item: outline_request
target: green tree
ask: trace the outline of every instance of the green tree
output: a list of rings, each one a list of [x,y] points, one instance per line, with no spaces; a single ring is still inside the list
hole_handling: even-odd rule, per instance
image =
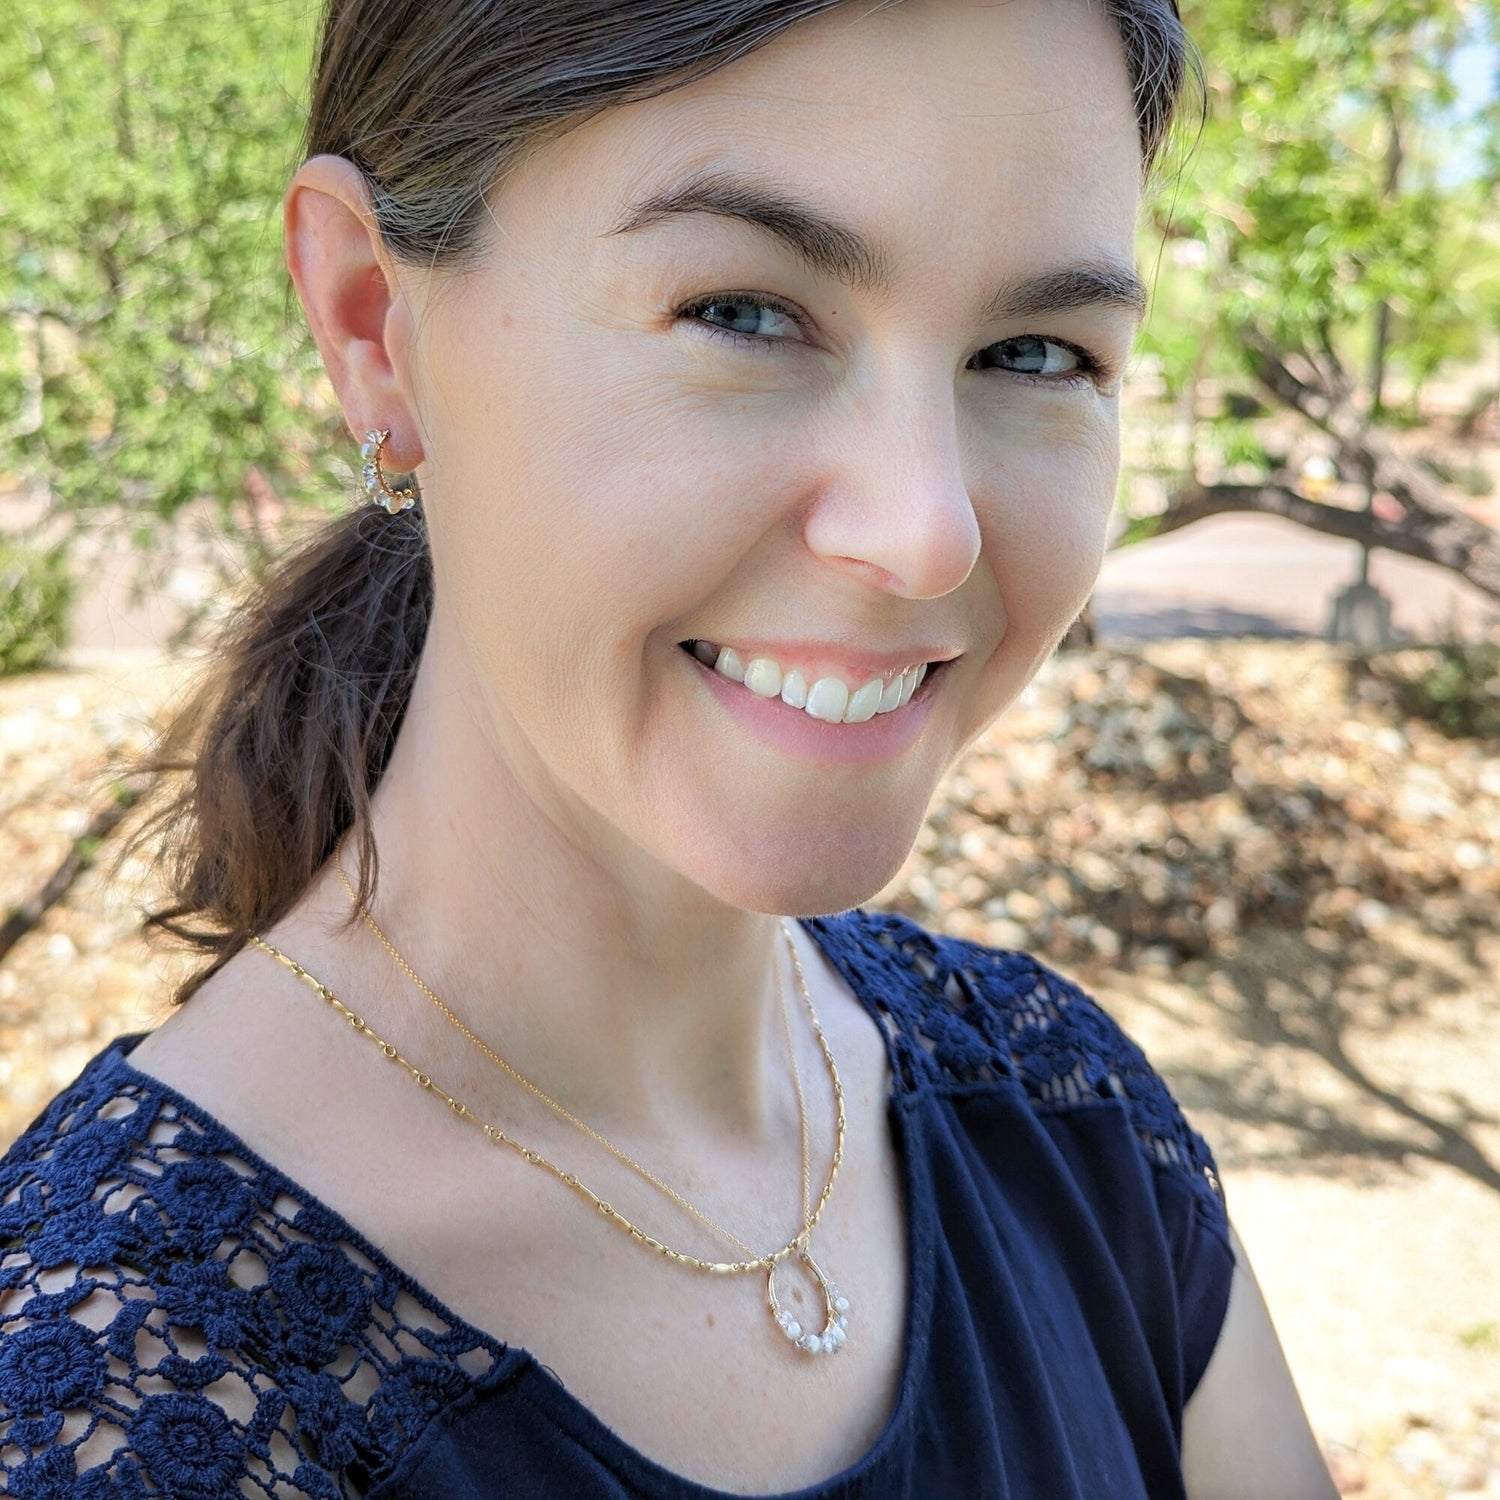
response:
[[[187,502],[207,497],[225,507],[260,482],[289,497],[342,487],[326,471],[328,412],[320,397],[317,359],[288,307],[280,257],[279,200],[297,152],[313,7],[261,0],[228,6],[169,0],[50,0],[10,13],[0,43],[0,466],[45,489],[64,516],[125,515],[146,541]]]
[[[1160,359],[1168,384],[1193,410],[1196,383],[1216,364],[1251,374],[1261,392],[1332,435],[1342,476],[1396,500],[1397,506],[1355,512],[1310,501],[1268,465],[1261,483],[1206,485],[1190,474],[1163,515],[1141,518],[1126,535],[1136,540],[1232,509],[1268,510],[1321,529],[1440,562],[1500,598],[1500,540],[1451,501],[1434,475],[1401,458],[1380,425],[1388,419],[1388,375],[1397,368],[1415,391],[1442,366],[1477,353],[1477,330],[1493,326],[1497,246],[1489,204],[1495,179],[1482,163],[1500,160],[1493,114],[1474,125],[1473,168],[1456,183],[1444,176],[1444,111],[1454,103],[1451,58],[1467,28],[1494,28],[1495,0],[1275,0],[1187,0],[1183,14],[1206,56],[1207,114],[1201,136],[1181,172],[1169,175],[1153,207],[1154,233],[1201,246],[1200,266],[1189,276],[1173,271],[1164,284],[1145,346]]]

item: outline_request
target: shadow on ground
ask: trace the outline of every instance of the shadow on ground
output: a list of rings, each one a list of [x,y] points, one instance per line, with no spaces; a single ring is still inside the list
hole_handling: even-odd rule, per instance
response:
[[[1389,940],[1365,938],[1332,950],[1295,933],[1264,931],[1245,935],[1241,953],[1195,967],[1189,1000],[1158,986],[1123,986],[1128,1002],[1151,1005],[1176,1027],[1208,1029],[1201,1039],[1202,1061],[1187,1052],[1168,1067],[1174,1088],[1190,1114],[1212,1110],[1229,1129],[1217,1131],[1223,1158],[1305,1172],[1321,1164],[1346,1175],[1354,1163],[1405,1165],[1423,1159],[1447,1165],[1500,1195],[1500,1167],[1479,1136],[1500,1129],[1500,1116],[1482,1107],[1492,1092],[1500,993],[1488,994],[1480,955],[1471,943],[1447,943],[1448,962],[1398,933]],[[1466,1034],[1473,1047],[1470,1075],[1456,1080],[1449,1066],[1440,1085],[1428,1088],[1421,1084],[1423,1047],[1440,1043],[1451,1057],[1455,1031]]]
[[[1101,603],[1095,609],[1095,625],[1100,640],[1113,642],[1215,637],[1234,638],[1299,639],[1314,638],[1310,632],[1271,615],[1248,612],[1228,607],[1204,604],[1167,607],[1111,608]]]

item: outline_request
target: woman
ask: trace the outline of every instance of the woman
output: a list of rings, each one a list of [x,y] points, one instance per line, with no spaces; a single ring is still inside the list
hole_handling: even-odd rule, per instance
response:
[[[855,910],[902,864],[942,773],[1036,672],[1085,601],[1100,563],[1117,467],[1117,390],[1144,298],[1131,261],[1140,187],[1170,121],[1186,46],[1167,0],[599,5],[335,2],[325,28],[306,160],[286,195],[288,263],[378,502],[336,527],[254,601],[186,727],[177,899],[158,919],[211,956],[170,1022],[104,1053],[15,1148],[5,1166],[0,1472],[16,1495],[711,1496],[1325,1496],[1332,1493],[1202,1146],[1134,1047],[1075,989],[1039,965]]]

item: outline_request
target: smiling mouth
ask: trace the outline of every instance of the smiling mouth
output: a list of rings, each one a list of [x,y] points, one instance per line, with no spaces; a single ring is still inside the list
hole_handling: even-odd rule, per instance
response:
[[[905,707],[930,678],[937,676],[949,661],[920,662],[898,671],[871,676],[854,685],[837,676],[823,676],[811,682],[798,670],[785,671],[770,657],[745,658],[736,650],[699,639],[678,643],[705,668],[763,698],[778,699],[787,706],[825,723],[858,724]]]

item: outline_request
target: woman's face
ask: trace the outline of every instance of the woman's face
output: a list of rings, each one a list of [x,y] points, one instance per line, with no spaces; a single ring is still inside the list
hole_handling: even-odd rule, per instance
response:
[[[405,378],[421,430],[440,619],[428,649],[466,653],[483,685],[480,731],[523,791],[572,842],[679,874],[716,899],[753,910],[799,913],[844,909],[876,892],[902,863],[945,769],[1029,680],[1085,602],[1100,563],[1117,474],[1117,390],[1139,314],[1132,252],[1140,168],[1136,123],[1118,32],[1102,8],[1073,0],[908,0],[886,7],[843,5],[695,84],[605,114],[540,149],[496,190],[479,260],[461,273],[402,273],[416,310]],[[707,666],[687,643],[730,649],[753,668],[748,685]],[[889,708],[863,722],[829,722],[862,688]],[[897,670],[940,660],[903,708]]]

